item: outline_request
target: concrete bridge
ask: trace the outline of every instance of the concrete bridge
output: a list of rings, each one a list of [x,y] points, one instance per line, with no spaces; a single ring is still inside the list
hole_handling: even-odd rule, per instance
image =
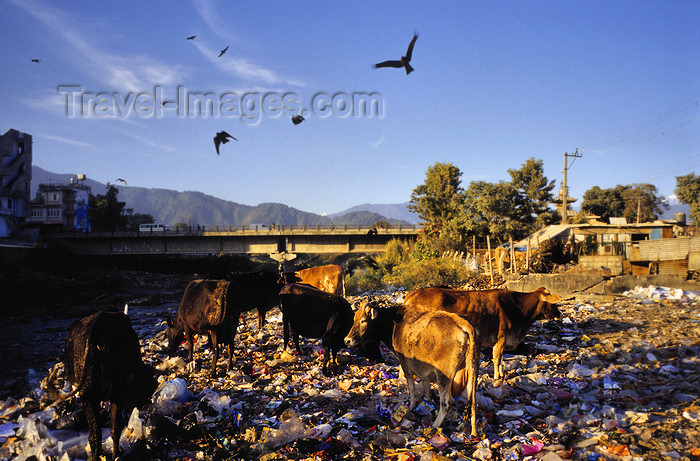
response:
[[[393,239],[415,240],[421,227],[414,225],[375,227],[346,225],[332,226],[325,225],[269,226],[253,225],[255,226],[216,226],[168,228],[164,231],[148,232],[131,231],[117,232],[81,232],[57,234],[44,237],[46,241],[60,242],[73,250],[76,254],[95,255],[130,254],[212,255],[231,254],[264,254],[285,251],[299,253],[369,253],[385,251],[386,244]]]

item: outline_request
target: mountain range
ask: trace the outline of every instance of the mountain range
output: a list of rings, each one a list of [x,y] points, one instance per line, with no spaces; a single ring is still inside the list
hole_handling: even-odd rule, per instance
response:
[[[384,221],[394,224],[417,224],[419,220],[417,214],[410,212],[407,207],[408,202],[396,204],[365,204],[354,206],[343,211],[325,216],[296,209],[280,203],[262,203],[255,206],[241,204],[194,191],[181,191],[127,186],[120,184],[115,184],[119,191],[119,200],[126,202],[126,208],[131,208],[136,213],[151,214],[156,222],[171,226],[180,223],[191,225],[240,225],[263,224],[292,225],[326,225],[330,224],[371,225],[379,221]],[[35,197],[39,183],[69,184],[76,174],[62,174],[50,172],[37,166],[32,166],[31,197]],[[689,208],[687,204],[679,203],[675,196],[669,196],[666,201],[671,207],[662,213],[661,219],[673,219],[674,213],[682,212],[689,216]],[[84,183],[92,188],[92,193],[96,195],[104,193],[106,185],[88,177]]]
[[[171,226],[180,223],[188,225],[240,225],[263,224],[292,225],[326,225],[330,224],[343,225],[371,225],[383,221],[393,224],[417,224],[418,216],[407,209],[408,202],[397,204],[367,204],[354,206],[344,211],[325,216],[296,209],[280,203],[262,203],[255,206],[245,205],[222,199],[196,191],[184,191],[126,186],[121,184],[114,184],[119,190],[118,200],[126,202],[126,208],[133,209],[134,213],[150,214],[156,222]],[[34,198],[40,184],[69,184],[77,175],[54,173],[33,165],[32,170],[31,197]],[[96,195],[105,193],[106,185],[89,178],[84,180],[84,184],[91,187],[92,194]]]

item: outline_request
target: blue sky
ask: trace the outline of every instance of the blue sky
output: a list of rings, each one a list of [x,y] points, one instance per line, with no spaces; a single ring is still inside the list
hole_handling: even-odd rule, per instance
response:
[[[568,172],[571,196],[579,197],[594,184],[604,188],[620,184],[653,183],[665,197],[673,193],[676,176],[700,171],[700,1],[649,1],[387,2],[294,2],[154,1],[98,2],[1,0],[3,13],[0,84],[0,132],[12,128],[34,135],[34,164],[58,173],[83,173],[101,182],[125,178],[129,186],[199,191],[245,205],[276,201],[311,213],[334,213],[362,203],[396,203],[408,201],[412,190],[424,181],[427,168],[435,162],[450,162],[461,169],[464,188],[473,180],[493,182],[509,178],[507,169],[520,167],[530,156],[543,160],[547,178],[561,182],[565,152],[583,152]],[[228,96],[227,112],[181,114],[183,105],[155,103],[159,97],[173,102],[178,91],[210,93],[218,105]],[[345,115],[341,102],[351,100],[354,93],[380,95],[382,113]],[[371,69],[372,64],[404,55],[415,30],[420,33],[411,60],[415,71],[407,76],[402,69]],[[291,98],[290,109],[305,109],[306,121],[295,127],[275,96]],[[337,95],[338,107],[313,110],[314,95]],[[239,140],[221,146],[221,156],[215,153],[212,137],[223,129]],[[237,116],[235,96],[248,103],[250,119]],[[68,98],[74,113],[67,116]]]

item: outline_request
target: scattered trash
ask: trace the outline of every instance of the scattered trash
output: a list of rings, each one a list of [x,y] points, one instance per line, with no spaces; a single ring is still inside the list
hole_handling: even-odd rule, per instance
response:
[[[633,289],[609,303],[591,304],[574,301],[560,303],[564,320],[535,323],[525,340],[532,355],[505,355],[506,378],[494,383],[492,364],[484,356],[479,375],[477,423],[479,438],[470,438],[464,397],[456,396],[453,410],[440,430],[430,427],[437,412],[435,388],[416,380],[420,396],[415,409],[410,412],[405,380],[393,355],[382,345],[380,349],[386,362],[373,363],[354,351],[344,350],[338,355],[342,366],[337,374],[323,375],[316,340],[302,343],[302,355],[281,351],[282,317],[276,309],[268,313],[266,325],[258,332],[256,313],[243,314],[234,347],[235,361],[230,373],[215,379],[209,377],[211,353],[205,336],[198,336],[193,363],[184,362],[185,350],[170,358],[162,352],[166,337],[161,332],[143,342],[144,361],[157,367],[161,384],[146,407],[133,410],[118,443],[129,459],[393,459],[403,461],[460,459],[507,460],[699,459],[700,447],[700,294],[654,286]],[[0,401],[0,459],[86,459],[87,431],[84,415],[74,398],[48,410],[47,389],[38,387],[27,396]],[[404,293],[371,294],[381,304],[399,301]],[[103,444],[111,443],[108,426],[103,428]]]

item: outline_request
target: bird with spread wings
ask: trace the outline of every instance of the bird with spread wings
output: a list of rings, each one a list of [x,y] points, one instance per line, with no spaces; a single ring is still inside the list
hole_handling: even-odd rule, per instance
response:
[[[418,37],[418,33],[414,33],[414,35],[409,45],[405,56],[402,56],[400,60],[389,60],[378,63],[373,66],[375,68],[393,67],[394,68],[404,68],[406,72],[406,75],[410,74],[415,69],[409,64],[412,58],[412,54],[414,46]]]

